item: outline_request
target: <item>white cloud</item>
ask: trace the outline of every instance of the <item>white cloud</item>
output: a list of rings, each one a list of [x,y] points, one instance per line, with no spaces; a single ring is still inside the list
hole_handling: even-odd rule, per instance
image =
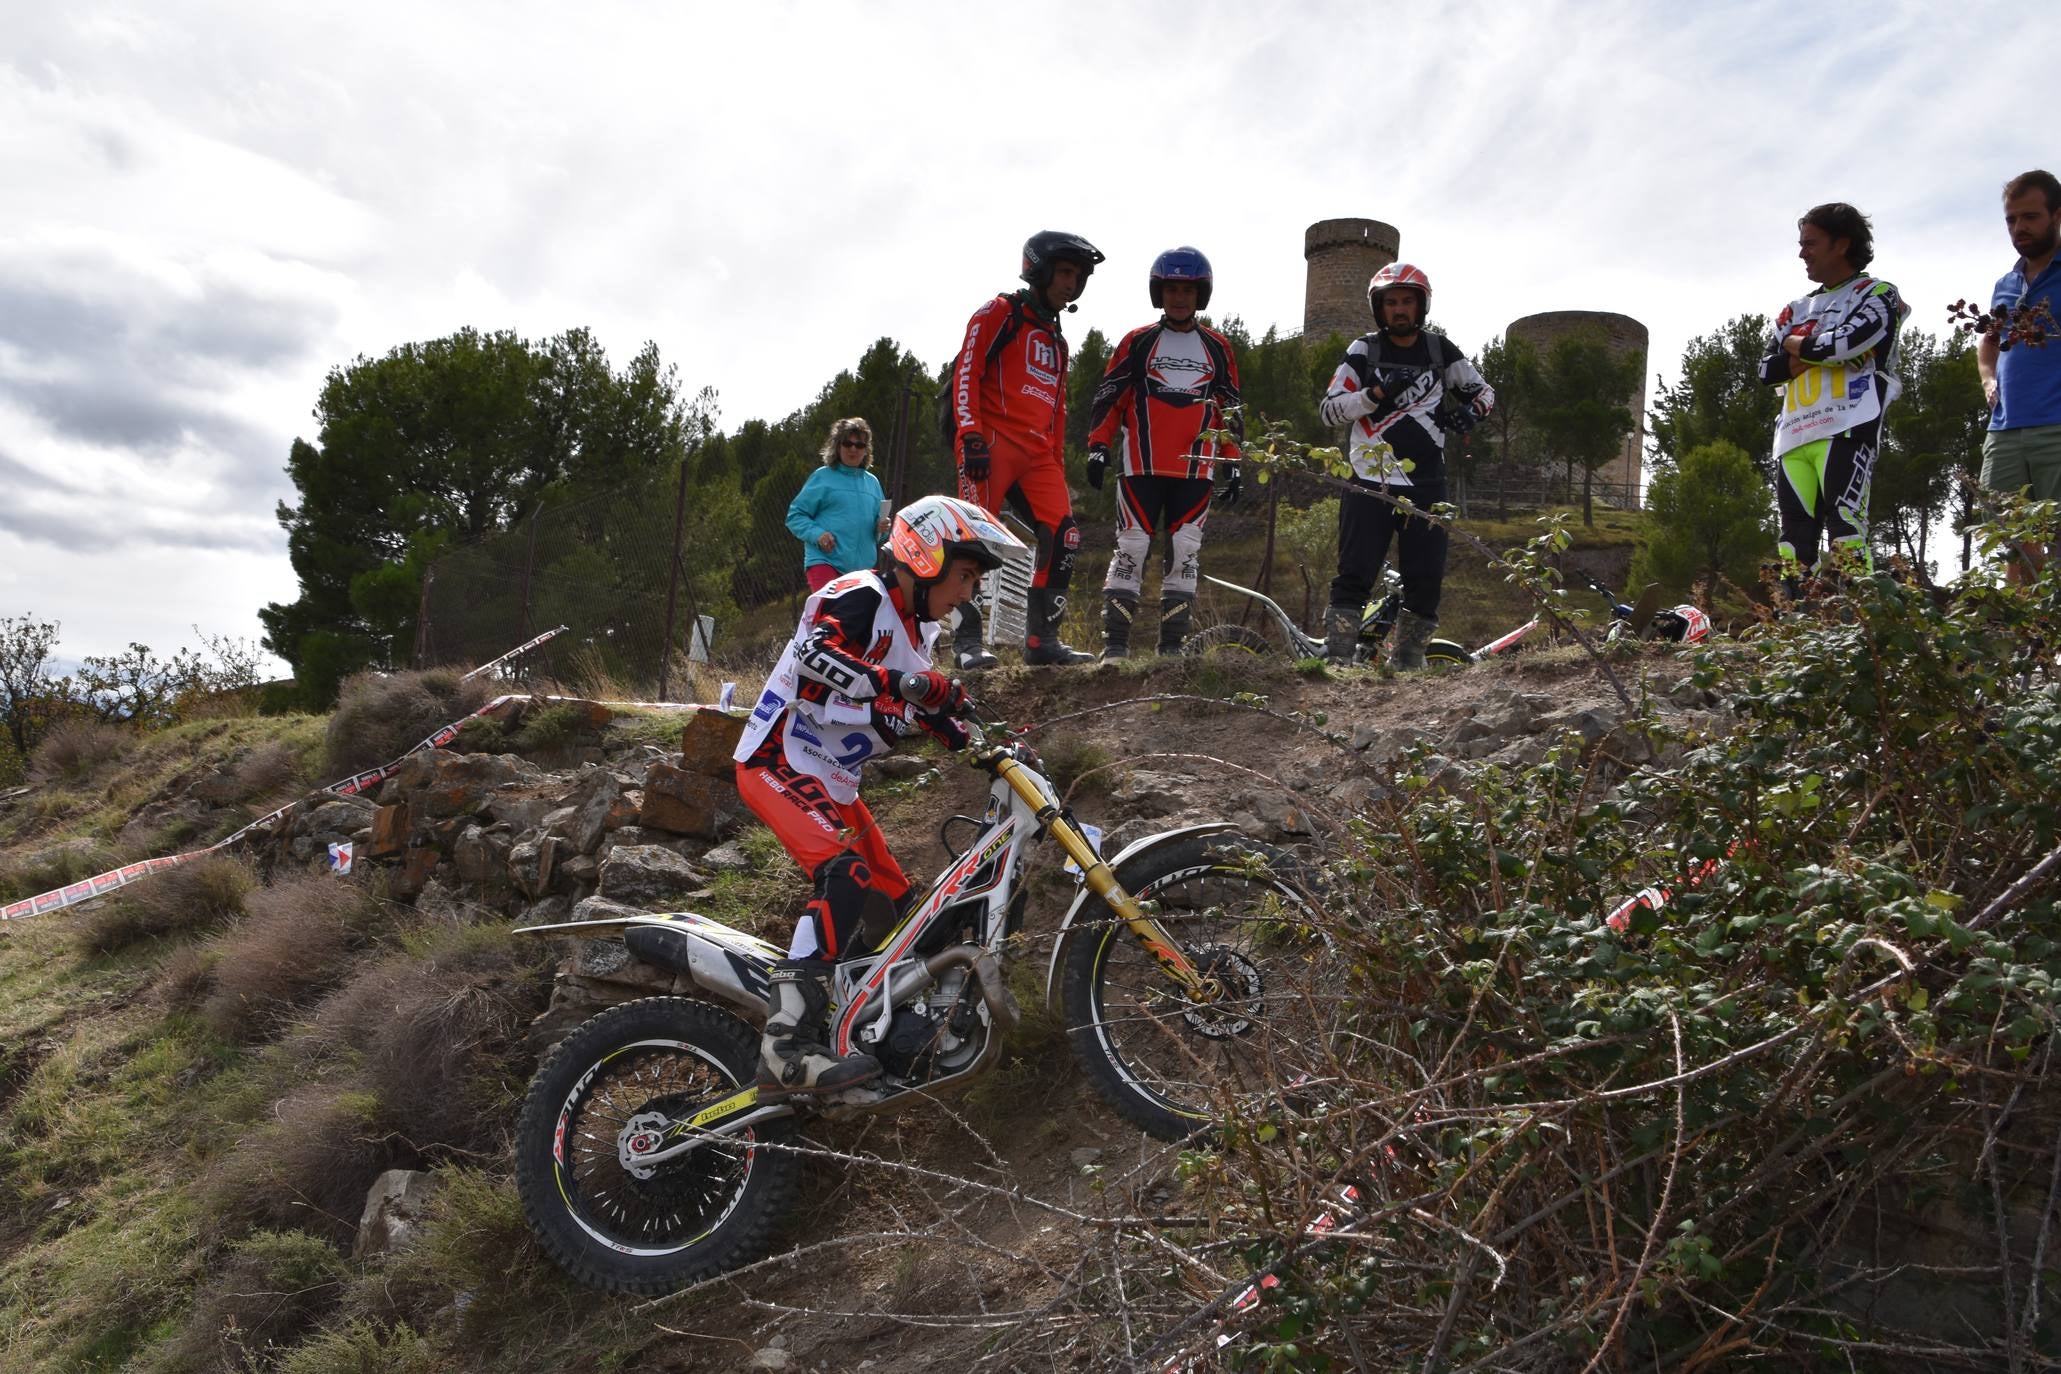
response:
[[[1984,291],[2010,257],[1994,201],[2003,178],[2055,156],[2031,116],[2050,58],[2008,6],[1889,3],[1829,18],[1791,5],[1534,4],[1004,7],[787,3],[725,8],[516,4],[237,7],[167,2],[18,7],[0,35],[0,174],[11,208],[0,228],[0,459],[0,596],[22,607],[62,607],[74,653],[216,632],[255,634],[255,606],[293,593],[271,506],[287,492],[281,470],[328,367],[467,325],[539,336],[589,324],[618,360],[653,338],[691,387],[717,386],[727,423],[788,413],[883,334],[937,365],[984,296],[1013,282],[1018,244],[1042,226],[1082,231],[1111,255],[1069,328],[1117,333],[1145,319],[1144,267],[1160,248],[1191,241],[1217,264],[1217,309],[1259,328],[1300,324],[1305,225],[1340,215],[1386,219],[1438,285],[1437,315],[1470,350],[1535,310],[1590,307],[1636,315],[1653,335],[1649,371],[1671,372],[1687,337],[1800,294],[1792,222],[1813,202],[1847,198],[1876,217],[1881,271],[1904,288],[1919,327],[1937,332],[1953,297]],[[47,538],[102,529],[117,497],[128,537],[53,558]]]

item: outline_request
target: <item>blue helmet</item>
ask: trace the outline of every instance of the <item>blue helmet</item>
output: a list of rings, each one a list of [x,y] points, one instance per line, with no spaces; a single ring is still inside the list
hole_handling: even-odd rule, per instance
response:
[[[1191,246],[1181,246],[1162,252],[1154,261],[1150,270],[1149,291],[1153,307],[1163,307],[1162,283],[1169,281],[1187,281],[1197,284],[1197,310],[1207,308],[1212,293],[1213,275],[1210,262],[1201,251]]]

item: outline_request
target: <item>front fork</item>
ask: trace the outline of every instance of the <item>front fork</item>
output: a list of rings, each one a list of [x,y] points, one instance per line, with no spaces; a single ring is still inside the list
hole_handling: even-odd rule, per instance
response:
[[[1082,872],[1086,886],[1109,905],[1169,979],[1178,985],[1190,1000],[1201,1004],[1212,1000],[1206,979],[1153,917],[1123,887],[1081,830],[1028,779],[1023,768],[1012,758],[997,759],[996,770],[1022,800]]]

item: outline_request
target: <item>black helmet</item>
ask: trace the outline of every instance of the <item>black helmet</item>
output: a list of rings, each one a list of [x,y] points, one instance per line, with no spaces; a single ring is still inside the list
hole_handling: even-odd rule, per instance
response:
[[[1192,281],[1197,287],[1196,309],[1201,310],[1207,308],[1212,293],[1213,275],[1209,259],[1199,250],[1190,246],[1182,246],[1162,252],[1153,262],[1149,278],[1149,292],[1152,306],[1163,309],[1163,283],[1170,281]]]
[[[1082,236],[1062,231],[1046,230],[1032,235],[1023,245],[1020,278],[1035,291],[1042,292],[1051,282],[1054,265],[1059,261],[1072,261],[1080,268],[1084,282],[1105,256]]]

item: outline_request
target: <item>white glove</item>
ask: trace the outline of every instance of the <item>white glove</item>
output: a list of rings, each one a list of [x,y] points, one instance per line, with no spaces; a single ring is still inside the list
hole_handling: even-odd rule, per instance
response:
[[[1373,412],[1380,403],[1374,396],[1371,387],[1349,392],[1329,394],[1319,403],[1319,415],[1325,425],[1333,427],[1341,427]]]

